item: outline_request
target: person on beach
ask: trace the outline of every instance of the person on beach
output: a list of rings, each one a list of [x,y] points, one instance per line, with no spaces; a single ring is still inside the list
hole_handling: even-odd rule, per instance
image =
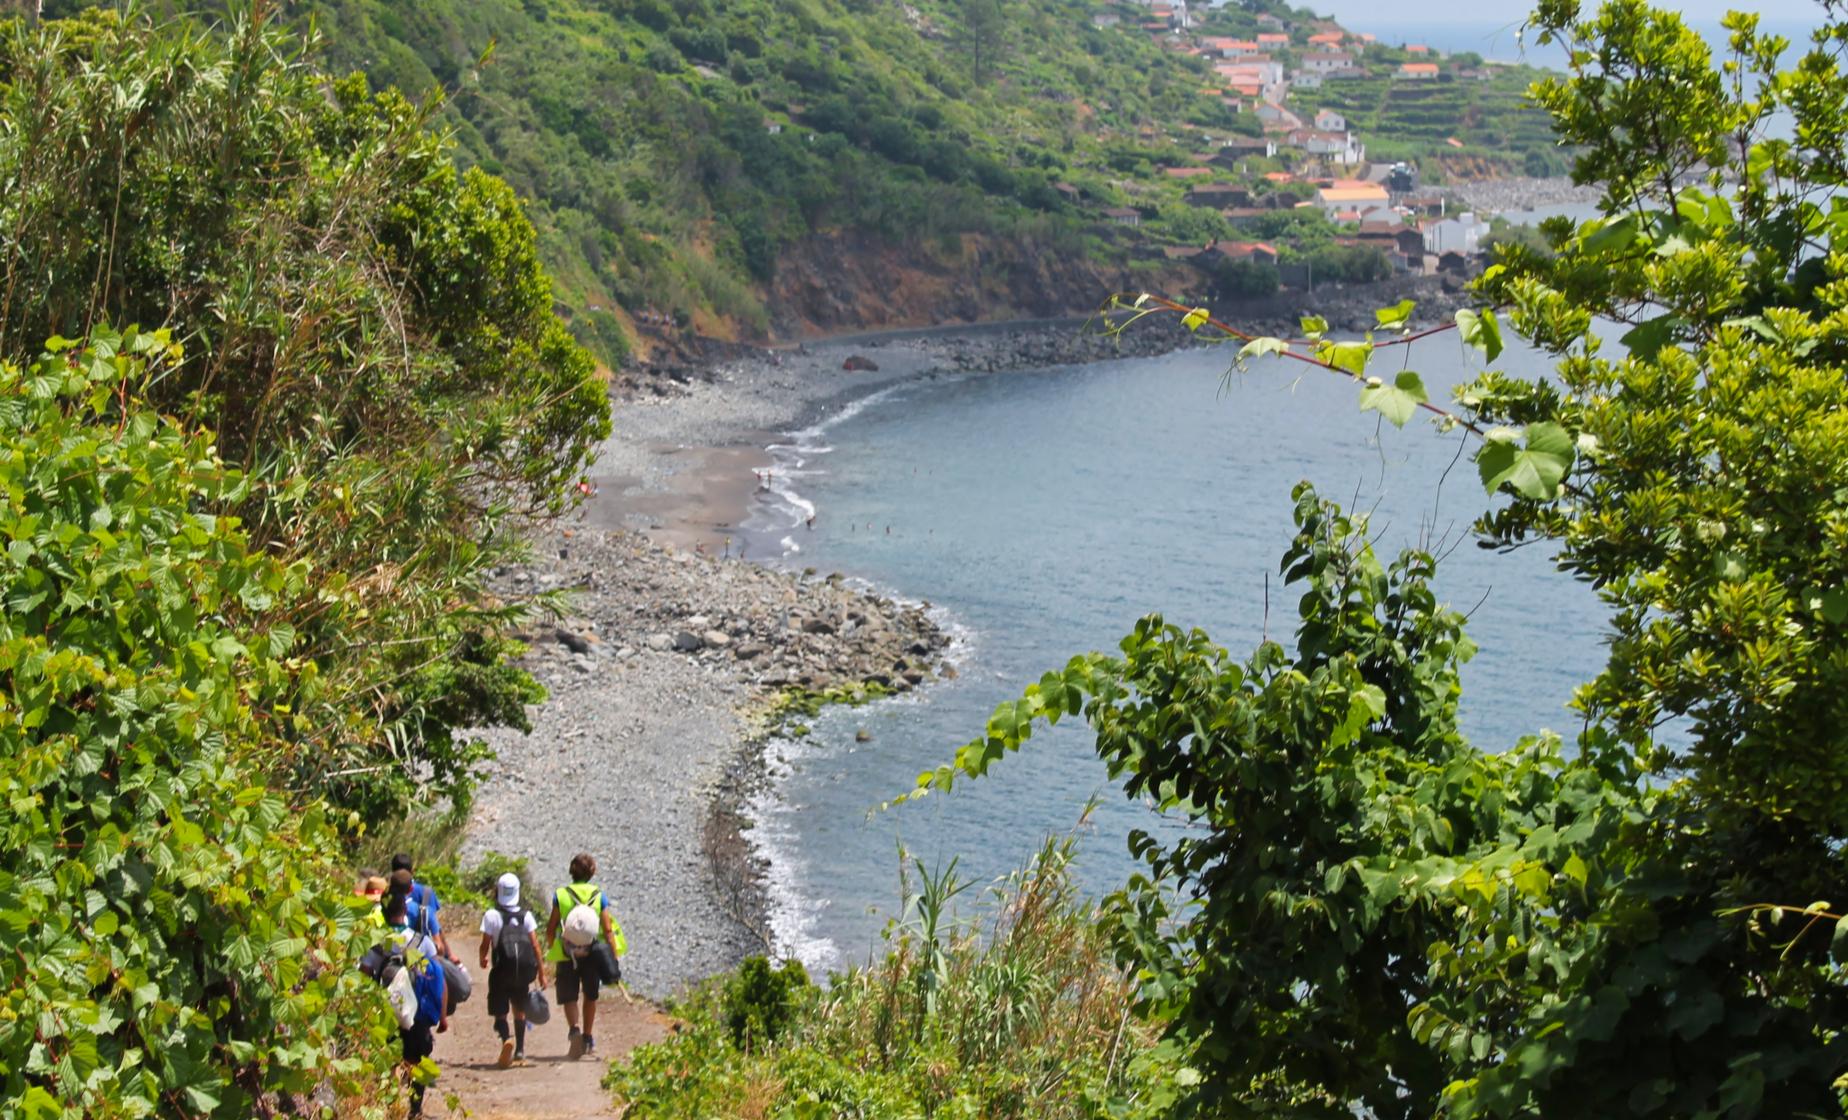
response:
[[[411,1075],[409,1117],[421,1117],[425,1086],[414,1071],[434,1051],[434,1034],[447,1032],[446,994],[443,971],[435,958],[436,948],[431,939],[411,928],[407,896],[388,892],[382,910],[390,945],[403,956],[404,967],[412,972],[417,1005],[416,1021],[409,1027],[400,1026],[402,1061]]]
[[[530,987],[535,985],[542,991],[546,984],[535,915],[521,905],[521,880],[515,872],[506,872],[497,882],[495,907],[484,912],[480,926],[479,964],[488,974],[488,1010],[501,1043],[498,1066],[504,1069],[525,1060],[526,1010]],[[507,1018],[510,1011],[513,1019],[510,1032]]]
[[[620,957],[626,950],[625,940],[611,913],[606,893],[591,881],[598,867],[593,856],[583,852],[572,858],[569,868],[571,883],[556,890],[545,934],[546,960],[553,962],[557,1000],[563,1006],[568,1025],[568,1057],[573,1060],[595,1054],[594,1025],[603,975],[593,951],[594,937],[569,945],[561,935],[568,924],[579,925],[573,916],[582,909],[592,914],[612,957]]]

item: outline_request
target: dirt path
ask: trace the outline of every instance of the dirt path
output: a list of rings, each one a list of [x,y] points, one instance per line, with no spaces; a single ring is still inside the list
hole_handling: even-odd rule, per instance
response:
[[[543,1027],[529,1028],[526,1064],[503,1070],[496,1067],[500,1044],[485,1008],[485,985],[469,1003],[459,1007],[448,1034],[438,1036],[435,1057],[444,1074],[427,1097],[426,1116],[476,1120],[606,1120],[615,1113],[600,1083],[611,1059],[620,1057],[637,1045],[658,1040],[669,1034],[669,1020],[646,1001],[626,1002],[619,993],[606,989],[600,1002],[596,1034],[599,1056],[574,1062],[566,1059],[566,1027],[563,1013],[555,1008],[552,1021]]]

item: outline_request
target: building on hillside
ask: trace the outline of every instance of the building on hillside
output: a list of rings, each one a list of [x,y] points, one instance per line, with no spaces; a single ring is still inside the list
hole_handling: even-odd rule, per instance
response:
[[[1419,229],[1409,226],[1404,226],[1394,235],[1396,254],[1405,261],[1407,269],[1421,272],[1425,253],[1423,233]]]
[[[1435,80],[1439,73],[1439,67],[1436,63],[1407,62],[1400,65],[1394,74],[1394,78],[1408,80]]]
[[[1347,180],[1337,180],[1338,185],[1317,188],[1313,202],[1331,216],[1342,213],[1352,213],[1357,221],[1359,209],[1388,203],[1389,199],[1386,190],[1378,184]]]
[[[1274,49],[1287,47],[1290,41],[1288,34],[1280,32],[1267,32],[1256,35],[1256,41],[1261,49]]]
[[[1062,181],[1053,184],[1053,189],[1068,202],[1078,202],[1081,198],[1083,193],[1076,185]]]
[[[1289,127],[1288,122],[1294,120],[1293,115],[1279,105],[1269,101],[1265,101],[1256,107],[1255,114],[1261,122],[1267,125],[1276,125]]]
[[[1213,176],[1217,173],[1214,168],[1203,166],[1182,166],[1162,169],[1164,176],[1173,179],[1188,179]]]
[[[1338,30],[1309,35],[1307,42],[1311,48],[1332,48],[1340,46],[1344,38],[1343,33]]]
[[[1269,27],[1273,27],[1280,28],[1284,26],[1284,21],[1273,13],[1265,12],[1257,15],[1256,19],[1259,24]]]
[[[1140,225],[1141,216],[1138,210],[1130,208],[1110,208],[1103,211],[1104,215],[1112,224],[1134,228]]]
[[[1337,51],[1305,51],[1301,57],[1301,68],[1308,73],[1320,74],[1325,76],[1354,68],[1354,57],[1348,53]]]
[[[1094,27],[1102,29],[1117,26],[1121,21],[1121,17],[1114,13],[1105,12],[1092,15],[1092,23]]]
[[[1345,132],[1348,128],[1344,115],[1331,109],[1324,108],[1317,111],[1314,118],[1314,127],[1318,130],[1326,132]]]
[[[1256,85],[1260,88],[1281,83],[1284,78],[1283,64],[1270,60],[1247,59],[1234,62],[1223,62],[1215,65],[1215,72],[1226,85],[1236,87],[1247,85]]]
[[[1489,223],[1480,219],[1472,212],[1464,211],[1453,217],[1426,224],[1423,229],[1426,251],[1440,255],[1451,251],[1473,256],[1481,251],[1481,242],[1489,232]]]
[[[1208,184],[1191,189],[1182,199],[1187,205],[1217,209],[1250,206],[1251,196],[1248,188],[1231,184]]]
[[[1221,216],[1234,227],[1246,227],[1276,212],[1273,208],[1266,207],[1247,206],[1243,207],[1232,207],[1221,211]]]
[[[765,132],[771,135],[776,135],[781,133],[783,129],[782,122],[772,119],[766,119],[764,123]]]
[[[1322,88],[1324,79],[1322,74],[1298,70],[1290,75],[1289,83],[1292,89],[1299,90],[1313,90]]]
[[[1334,132],[1306,129],[1297,129],[1288,134],[1288,140],[1290,144],[1303,150],[1308,155],[1343,167],[1352,166],[1365,161],[1365,148],[1349,131]]]
[[[1428,56],[1430,53],[1430,49],[1427,45],[1419,44],[1407,44],[1404,49],[1407,53],[1416,56]]]
[[[1232,167],[1242,160],[1255,157],[1270,158],[1277,154],[1277,146],[1274,140],[1268,138],[1236,136],[1225,139],[1211,161],[1223,167]]]
[[[1278,259],[1278,251],[1268,243],[1234,241],[1232,242],[1218,242],[1215,247],[1220,253],[1229,258],[1237,260],[1245,260],[1257,264],[1274,266]]]
[[[1475,257],[1454,251],[1449,251],[1437,255],[1436,272],[1441,275],[1451,275],[1463,278],[1473,277],[1480,269]]]

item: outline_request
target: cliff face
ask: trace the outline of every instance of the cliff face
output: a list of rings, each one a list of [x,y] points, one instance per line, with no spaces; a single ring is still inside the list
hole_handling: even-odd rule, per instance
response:
[[[796,338],[824,334],[984,321],[1081,315],[1096,310],[1112,292],[1131,289],[1180,290],[1189,284],[1190,269],[1170,265],[1155,272],[1102,267],[1048,242],[967,234],[952,239],[902,245],[866,234],[842,232],[812,236],[781,256],[775,276],[763,295],[778,338]]]

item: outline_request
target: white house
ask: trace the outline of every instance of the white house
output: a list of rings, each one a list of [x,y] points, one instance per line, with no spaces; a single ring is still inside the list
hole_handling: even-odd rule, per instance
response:
[[[1480,219],[1472,212],[1464,211],[1454,217],[1428,224],[1422,228],[1427,252],[1440,255],[1447,252],[1457,252],[1472,256],[1480,251],[1482,239],[1489,233],[1490,228],[1487,222]]]
[[[1301,57],[1302,69],[1308,72],[1325,75],[1352,68],[1355,61],[1350,54],[1338,51],[1305,51]]]
[[[1294,89],[1309,90],[1320,89],[1324,83],[1322,75],[1299,70],[1290,77],[1290,84]]]
[[[1331,109],[1324,108],[1317,111],[1314,118],[1314,126],[1316,130],[1324,132],[1346,132],[1347,124],[1343,115]]]

